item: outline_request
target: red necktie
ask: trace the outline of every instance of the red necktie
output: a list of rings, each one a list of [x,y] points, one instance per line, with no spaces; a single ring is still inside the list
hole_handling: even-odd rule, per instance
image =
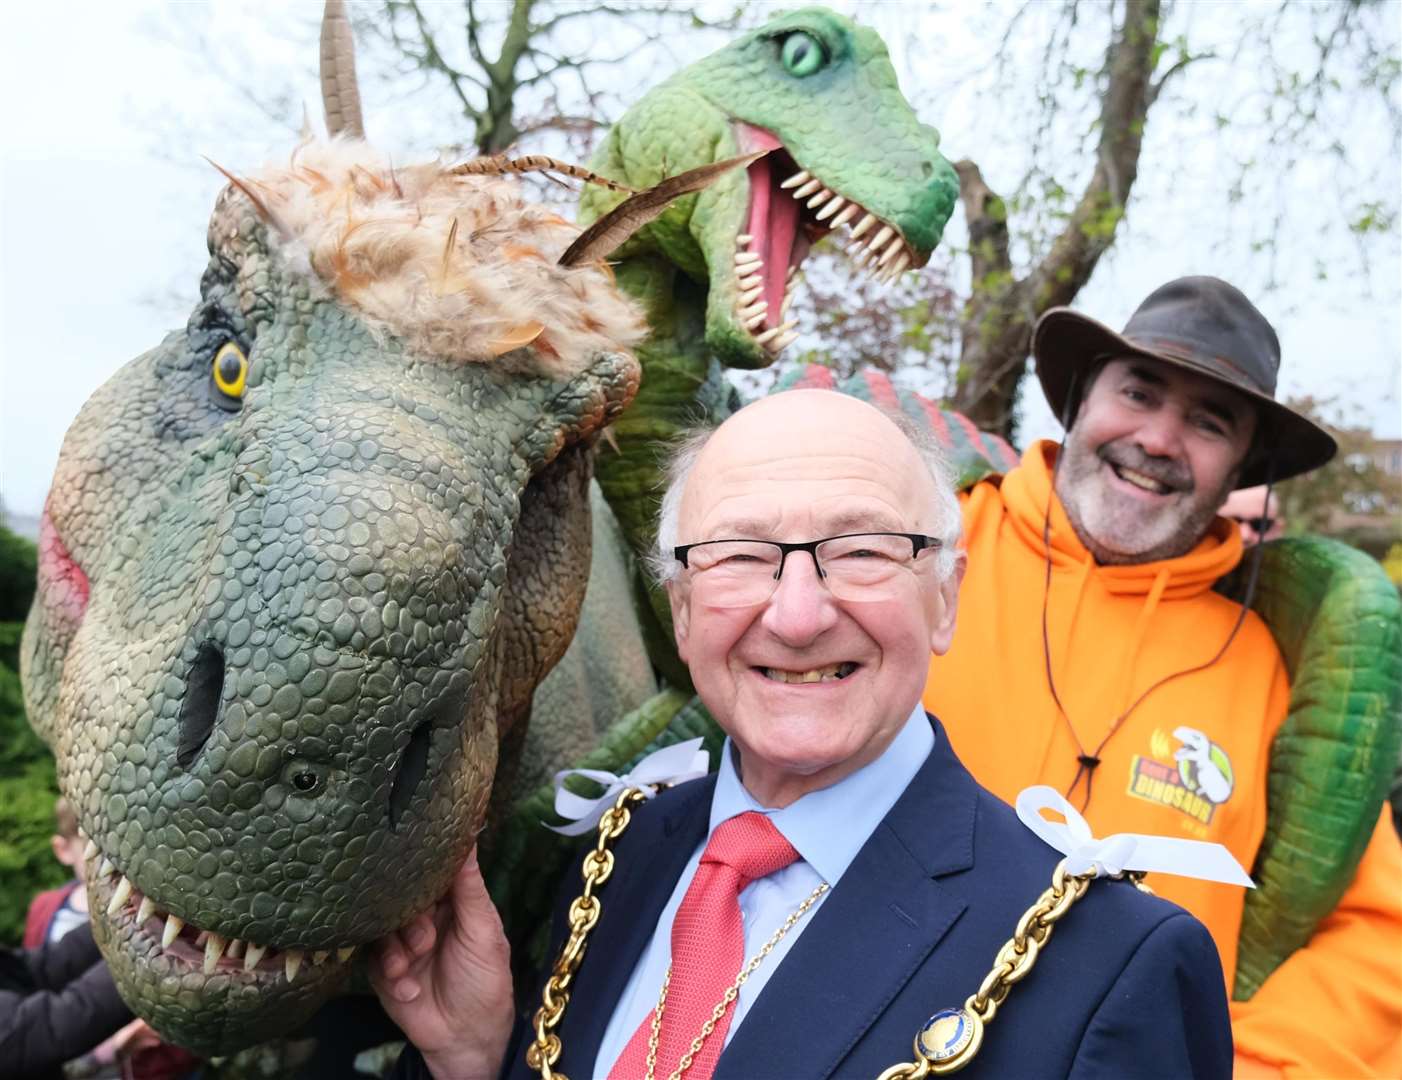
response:
[[[747,812],[725,821],[713,832],[675,918],[671,936],[672,972],[659,1035],[655,1077],[668,1078],[745,964],[743,923],[738,901],[739,893],[751,882],[780,870],[798,859],[798,853],[763,813]],[[647,1074],[646,1062],[654,1009],[645,1017],[609,1074],[609,1080],[640,1080]],[[735,1008],[733,1004],[714,1028],[685,1074],[685,1080],[710,1080]]]

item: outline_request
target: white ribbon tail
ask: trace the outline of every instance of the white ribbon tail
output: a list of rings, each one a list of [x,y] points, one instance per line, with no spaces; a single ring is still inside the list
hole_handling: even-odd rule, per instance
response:
[[[557,815],[568,820],[568,824],[546,827],[564,836],[577,836],[592,831],[623,790],[630,787],[640,788],[649,799],[661,788],[703,776],[709,771],[709,754],[701,747],[702,739],[698,737],[657,750],[643,759],[628,773],[620,777],[604,770],[576,769],[557,772],[553,781],[555,789],[554,809]],[[604,793],[594,798],[582,796],[568,790],[564,785],[569,777],[585,778],[604,787]]]
[[[1043,784],[1022,790],[1015,803],[1019,819],[1046,843],[1067,856],[1067,872],[1081,874],[1093,870],[1097,876],[1116,875],[1125,871],[1157,872],[1254,888],[1251,878],[1227,848],[1220,844],[1128,832],[1096,840],[1083,816],[1058,792]],[[1048,820],[1043,814],[1044,810],[1053,810],[1065,818],[1065,823]]]

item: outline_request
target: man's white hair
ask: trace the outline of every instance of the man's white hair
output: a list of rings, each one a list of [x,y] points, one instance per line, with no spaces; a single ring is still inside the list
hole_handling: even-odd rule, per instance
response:
[[[649,570],[657,584],[665,584],[678,576],[681,568],[673,552],[679,544],[680,509],[686,484],[704,448],[716,430],[716,426],[693,428],[674,442],[663,463],[666,484],[660,507],[655,547],[648,559]],[[931,533],[943,542],[936,556],[936,571],[942,579],[952,573],[956,558],[956,548],[961,532],[961,514],[948,461],[932,431],[917,424],[904,414],[873,406],[896,425],[911,444],[933,479],[936,496],[931,515]]]

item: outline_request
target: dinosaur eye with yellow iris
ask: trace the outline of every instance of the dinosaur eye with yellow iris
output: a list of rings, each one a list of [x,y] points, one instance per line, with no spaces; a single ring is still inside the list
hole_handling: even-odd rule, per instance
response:
[[[788,73],[799,78],[813,74],[825,65],[827,59],[823,48],[817,39],[805,32],[795,32],[784,38],[781,51],[781,60]]]
[[[211,395],[216,405],[231,411],[238,410],[246,390],[249,362],[243,350],[233,342],[226,342],[217,352],[213,361],[211,375],[213,391]]]

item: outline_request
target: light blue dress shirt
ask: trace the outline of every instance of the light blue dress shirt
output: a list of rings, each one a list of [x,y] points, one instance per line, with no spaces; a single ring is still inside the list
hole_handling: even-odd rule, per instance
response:
[[[655,1006],[670,959],[670,940],[674,917],[691,882],[711,833],[723,822],[746,811],[764,812],[800,855],[798,862],[750,884],[738,896],[745,929],[745,957],[748,962],[822,881],[834,888],[862,847],[920,769],[934,745],[933,729],[919,704],[880,757],[830,787],[807,794],[785,808],[773,810],[759,806],[741,782],[733,764],[731,742],[725,741],[712,802],[708,834],[691,856],[615,1008],[601,1043],[593,1073],[596,1080],[604,1080],[635,1031]],[[766,984],[826,898],[825,893],[779,943],[740,990],[726,1038],[727,1043]]]

